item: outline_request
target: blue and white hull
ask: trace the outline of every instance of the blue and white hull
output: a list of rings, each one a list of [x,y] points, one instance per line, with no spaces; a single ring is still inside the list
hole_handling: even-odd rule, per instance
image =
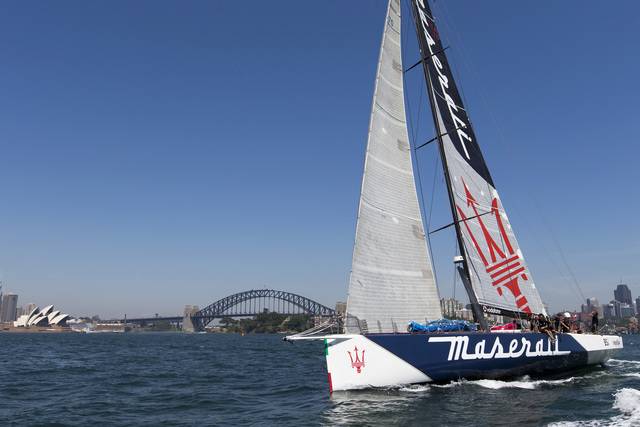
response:
[[[501,333],[472,333],[333,335],[325,336],[325,350],[330,390],[335,391],[379,387],[389,387],[419,383],[444,382],[461,379],[496,379],[531,374],[558,373],[590,365],[603,363],[624,346],[618,335],[559,334],[554,342],[545,334],[525,332]]]

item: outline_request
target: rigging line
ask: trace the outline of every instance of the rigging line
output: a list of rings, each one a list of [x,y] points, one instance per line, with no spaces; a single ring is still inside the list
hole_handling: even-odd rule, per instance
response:
[[[421,82],[420,85],[418,105],[418,109],[416,117],[417,117],[417,121],[416,125],[414,129],[414,133],[413,138],[414,142],[416,141],[417,137],[420,127],[421,122],[420,117],[421,112],[422,108],[423,95],[425,91],[424,88],[424,83],[425,85],[424,79],[420,79]]]
[[[439,172],[439,170],[440,156],[436,155],[435,158],[434,172],[433,176],[431,194],[429,209],[429,217],[428,215],[429,220],[428,221],[431,225],[434,202],[435,194],[435,186]]]
[[[426,57],[421,58],[420,60],[405,70],[404,69],[404,73],[406,73],[422,63],[433,56],[435,56],[449,49],[449,45],[437,51]]]
[[[415,142],[417,138],[417,134],[418,134],[421,122],[420,117],[422,107],[422,103],[423,95],[425,91],[423,90],[425,82],[424,83],[424,78],[420,78],[420,85],[418,105],[418,110],[416,116],[417,122],[415,128],[412,123],[412,128],[411,132],[413,133],[412,137],[413,137],[414,145],[415,147]],[[408,9],[408,16],[411,16],[411,6],[408,4],[410,0],[408,0],[405,3]],[[405,32],[406,37],[408,37]],[[410,106],[407,107],[410,109]],[[403,79],[404,81],[404,74]],[[416,166],[417,168],[417,161]]]
[[[430,228],[430,216],[428,221],[424,215],[425,205],[424,194],[419,163],[418,154],[415,147],[415,143],[420,125],[420,119],[421,107],[424,90],[424,78],[420,78],[420,92],[416,119],[417,123],[415,127],[413,125],[413,118],[411,111],[410,103],[406,102],[409,115],[409,119],[413,141],[414,148],[412,157],[415,159],[415,167],[420,195],[420,200],[422,204],[421,215],[424,219],[425,236],[431,265],[433,272],[435,284],[439,294],[437,269],[434,262],[429,233],[425,232]],[[405,2],[406,9],[408,9],[408,16],[411,16],[411,7],[409,1]],[[405,41],[408,36],[406,31],[404,31]],[[408,101],[407,91],[404,91]],[[404,86],[404,73],[403,75],[403,88]]]
[[[455,262],[454,264],[453,273],[453,296],[454,300],[456,296],[456,289],[458,273]],[[458,245],[454,238],[454,259],[458,251]]]
[[[454,106],[456,110],[460,110],[464,111],[468,113],[466,108],[465,108],[460,105],[458,105],[449,101],[446,97],[441,94],[434,88],[433,92],[440,98],[445,101],[448,105],[450,105]],[[471,126],[473,126],[473,124],[469,118],[468,116],[469,121]],[[466,101],[463,100],[463,102],[466,106]]]
[[[418,146],[414,149],[417,150],[433,142],[438,140],[440,138],[449,134],[451,132],[445,132],[432,138],[419,146]],[[454,129],[454,131],[457,131],[465,128],[467,126],[462,126]]]
[[[450,33],[455,35],[458,40],[461,40],[459,33],[456,29],[453,24],[449,19],[449,13],[444,1],[441,10],[439,6],[435,6],[439,3],[434,2],[434,8],[440,9],[442,13],[441,14],[443,17],[442,21],[447,29],[447,35]],[[461,76],[456,67],[451,61],[449,65],[452,72],[453,76],[456,81],[462,81]],[[466,96],[464,90],[464,85],[460,85],[458,88],[460,94],[465,105],[468,105]],[[473,127],[473,123],[471,123],[471,119],[468,117],[469,122]],[[465,54],[464,53],[461,48],[461,53]],[[462,46],[462,43],[459,44]]]
[[[552,240],[556,246],[556,248],[560,255],[561,259],[570,275],[583,301],[586,299],[584,294],[580,286],[576,276],[571,268],[559,243],[557,240],[555,235],[552,230],[550,225],[546,221],[543,217],[543,220],[552,239]]]
[[[429,232],[429,234],[432,234],[437,232],[448,228],[456,224],[457,223],[463,223],[470,220],[492,213],[492,211],[488,211],[481,214],[476,215],[462,220],[454,221],[450,223],[435,230]]]
[[[406,109],[408,114],[406,114],[408,117],[408,122],[410,129],[410,134],[412,135],[414,134],[413,119],[413,115],[411,111],[411,103],[409,98],[408,91],[404,90]],[[402,31],[401,35],[403,39],[402,41],[401,54],[403,55],[403,62],[404,64],[406,53],[402,47],[406,46],[407,37],[406,31]],[[404,75],[403,78],[403,89],[405,85],[404,82]],[[401,24],[401,28],[405,25]]]

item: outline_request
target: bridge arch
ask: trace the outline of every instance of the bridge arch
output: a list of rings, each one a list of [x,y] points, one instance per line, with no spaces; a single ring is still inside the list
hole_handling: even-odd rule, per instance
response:
[[[255,307],[264,308],[265,305],[277,306],[276,301],[281,301],[287,308],[283,314],[306,314],[314,316],[324,316],[329,317],[335,315],[335,310],[303,296],[289,292],[270,289],[259,289],[240,292],[223,298],[209,305],[192,315],[191,318],[193,325],[196,330],[201,330],[212,321],[217,318],[228,317],[254,316],[262,312],[262,310],[256,310]],[[258,304],[250,305],[252,301],[263,302],[263,305]]]

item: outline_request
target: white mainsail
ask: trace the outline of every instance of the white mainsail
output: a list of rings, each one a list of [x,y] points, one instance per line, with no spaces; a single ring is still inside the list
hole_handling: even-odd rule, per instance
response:
[[[417,195],[405,114],[401,49],[401,21],[399,0],[390,0],[388,7],[380,53],[374,94],[359,207],[348,297],[346,330],[351,333],[404,331],[408,322],[439,319],[441,315],[439,297],[427,244]]]

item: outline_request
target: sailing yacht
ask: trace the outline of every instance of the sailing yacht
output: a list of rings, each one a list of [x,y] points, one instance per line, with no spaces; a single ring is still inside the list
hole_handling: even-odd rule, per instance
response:
[[[359,206],[344,328],[341,334],[302,334],[291,336],[287,340],[324,339],[330,391],[468,379],[499,378],[563,371],[604,362],[623,346],[620,336],[564,333],[555,336],[519,330],[508,333],[489,332],[486,320],[488,314],[526,320],[546,312],[478,143],[449,65],[428,0],[410,0],[436,134],[432,142],[438,143],[459,253],[454,262],[470,300],[475,322],[480,325],[480,332],[409,333],[406,326],[413,321],[423,322],[442,318],[439,297],[415,183],[404,101],[404,72],[401,53],[401,0],[389,0],[385,20],[374,92]]]

